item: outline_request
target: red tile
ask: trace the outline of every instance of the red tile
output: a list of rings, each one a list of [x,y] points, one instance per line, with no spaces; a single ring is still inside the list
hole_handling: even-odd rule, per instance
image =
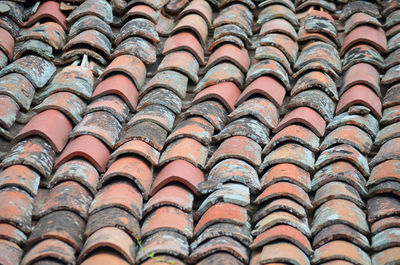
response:
[[[84,112],[84,115],[89,115],[87,114],[92,113],[100,111],[104,111],[109,113],[113,115],[120,123],[124,122],[127,118],[129,112],[129,108],[122,98],[116,95],[107,95],[100,98],[93,100],[87,107]]]
[[[290,142],[288,141],[296,142],[306,147],[314,152],[318,152],[319,148],[320,140],[312,131],[305,127],[297,124],[293,124],[288,126],[284,128],[276,134],[274,136],[271,140],[265,147],[263,150],[263,154],[267,154],[273,150],[276,147],[285,142]]]
[[[175,23],[174,19],[163,12],[159,12],[158,22],[156,26],[156,29],[160,36],[166,37],[170,36],[173,29],[175,25]]]
[[[110,4],[108,2],[104,1],[99,1],[91,0],[80,5],[75,9],[71,12],[67,18],[67,23],[70,23],[75,21],[79,18],[88,15],[93,15],[97,16],[109,24],[112,22],[112,8]]]
[[[30,233],[31,227],[32,209],[33,199],[30,195],[25,192],[21,190],[15,189],[0,189],[0,201],[2,202],[0,205],[0,212],[2,213],[0,217],[0,221],[3,223],[9,223],[16,226],[19,229],[26,233]]]
[[[59,210],[67,210],[71,211],[75,213],[84,219],[86,219],[88,214],[87,212],[90,204],[93,198],[91,193],[84,187],[74,181],[64,181],[45,192],[48,193],[40,199],[36,199],[35,202],[33,212],[33,216],[36,220],[52,212]],[[36,198],[40,198],[40,192]]]
[[[305,235],[310,238],[311,234],[308,224],[307,219],[300,219],[294,215],[290,213],[285,211],[279,210],[280,211],[275,211],[271,213],[256,223],[252,232],[255,237],[259,235],[268,229],[279,224],[283,224],[291,226],[297,229]]]
[[[18,134],[14,139],[14,143],[19,141],[25,138],[33,135],[37,135],[42,137],[48,141],[57,152],[61,152],[65,146],[68,140],[68,135],[72,128],[72,124],[64,114],[56,110],[47,110],[36,115],[30,120]],[[55,123],[58,126],[54,126]]]
[[[343,21],[346,20],[352,15],[359,12],[368,14],[376,18],[380,18],[381,16],[378,8],[375,4],[370,2],[366,3],[364,3],[356,1],[357,2],[351,2],[346,4],[343,8],[343,12],[339,18],[339,19]]]
[[[106,264],[127,265],[129,265],[128,261],[125,260],[125,258],[121,257],[121,255],[113,250],[107,249],[101,249],[96,251],[91,255],[84,260],[83,260],[81,264],[84,265],[95,265],[103,263]]]
[[[272,101],[277,107],[281,106],[286,93],[285,89],[279,81],[272,77],[267,75],[268,76],[262,76],[256,79],[250,83],[239,97],[236,102],[236,106],[242,103],[249,98],[254,95],[260,94],[264,96],[268,99]]]
[[[0,241],[5,242],[1,240],[5,240],[11,243],[10,245],[15,244],[22,246],[24,245],[27,239],[27,235],[22,231],[14,226],[10,224],[5,223],[1,223],[0,226]],[[1,246],[2,244],[0,243],[0,248],[3,252],[4,251]],[[0,262],[2,262],[1,258],[0,257]]]
[[[159,207],[164,206],[173,206],[185,212],[191,213],[194,197],[194,196],[190,190],[181,185],[172,183],[162,188],[153,195],[146,203],[143,208],[143,215],[146,215],[153,210]]]
[[[249,252],[247,248],[235,240],[230,237],[222,236],[211,239],[200,245],[195,249],[191,252],[190,259],[197,262],[195,263],[199,264],[199,260],[210,255],[211,254],[221,252],[228,252],[242,262],[247,264],[249,260]]]
[[[386,108],[398,105],[400,105],[400,86],[398,85],[393,85],[387,90],[385,95],[383,99],[383,108],[387,109]]]
[[[156,62],[156,57],[157,51],[155,46],[147,40],[140,37],[129,37],[123,41],[115,48],[113,53],[111,54],[110,59],[114,59],[119,56],[126,55],[132,55],[137,57],[141,60],[146,64],[152,64]]]
[[[357,246],[347,241],[340,240],[336,240],[330,242],[315,250],[312,260],[313,263],[317,263],[329,261],[337,259],[351,262],[353,264],[360,264],[370,265],[372,264],[369,255]]]
[[[214,128],[211,123],[201,117],[193,117],[187,118],[181,122],[176,125],[174,129],[169,135],[166,142],[168,144],[178,139],[185,138],[185,137],[192,138],[206,146],[210,144],[212,140],[212,136],[214,133]]]
[[[400,202],[396,197],[384,195],[378,195],[373,197],[368,200],[368,220],[371,224],[383,218],[389,217],[392,216],[396,216],[399,214],[400,210]]]
[[[362,115],[358,115],[350,114],[347,112],[335,116],[335,118],[328,124],[327,129],[329,131],[344,125],[353,125],[358,127],[362,129],[368,133],[374,138],[375,138],[379,130],[379,123],[377,119],[372,115],[370,114]]]
[[[14,38],[12,36],[8,31],[2,28],[0,30],[1,41],[0,39],[0,48],[7,54],[9,61],[12,61],[13,59],[14,44],[15,44]]]
[[[333,224],[346,224],[360,232],[364,234],[369,234],[369,227],[367,222],[365,213],[357,206],[353,203],[347,200],[339,199],[335,199],[327,201],[323,204],[316,210],[312,226],[313,235],[319,231],[323,228]]]
[[[386,125],[394,123],[400,120],[400,105],[396,105],[398,106],[389,107],[384,109],[382,118],[380,122],[382,125]]]
[[[59,3],[55,1],[46,1],[48,2],[43,2],[33,16],[32,16],[25,22],[25,26],[29,26],[33,24],[38,21],[45,19],[51,19],[60,24],[67,32],[68,28],[66,22],[66,17],[60,10],[60,3]]]
[[[231,158],[237,158],[247,162],[254,166],[258,166],[261,162],[261,147],[254,141],[244,136],[234,136],[225,140],[214,153],[207,163],[206,167],[209,168],[213,167],[215,164],[224,159]]]
[[[212,11],[211,7],[208,3],[207,1],[201,0],[195,0],[193,1],[189,1],[189,4],[182,10],[178,16],[178,18],[180,18],[186,15],[191,13],[195,13],[201,16],[207,23],[210,28],[212,25]]]
[[[15,144],[4,158],[1,164],[1,167],[5,167],[18,164],[29,166],[38,171],[42,176],[46,178],[50,177],[54,161],[55,156],[55,152],[49,144],[43,139],[39,137],[32,137],[23,140]]]
[[[344,38],[340,54],[342,55],[347,52],[350,47],[356,44],[365,43],[369,44],[375,48],[381,53],[385,53],[387,49],[387,42],[385,32],[382,28],[378,27],[378,28],[368,25],[363,25],[358,27],[353,30],[348,34]]]
[[[220,222],[224,222],[231,223],[239,225],[244,225],[248,221],[248,217],[246,209],[240,206],[235,205],[230,203],[219,203],[211,207],[203,214],[195,227],[194,232],[195,236],[199,235],[205,229],[209,226],[216,223]]]
[[[57,239],[66,243],[74,247],[76,251],[80,251],[80,250],[83,245],[84,241],[83,234],[85,227],[85,221],[79,216],[72,212],[68,211],[55,211],[41,218],[35,226],[35,227],[29,236],[28,240],[26,243],[28,247],[31,247],[38,243],[44,239]]]
[[[296,79],[308,72],[315,71],[320,71],[325,73],[329,75],[334,79],[340,78],[337,72],[335,72],[326,60],[315,59],[315,61],[312,60],[308,62],[306,62],[304,66],[300,66],[302,67],[296,71],[292,76],[292,77]],[[329,48],[332,49],[334,48]]]
[[[66,264],[70,263],[71,264],[75,263],[75,249],[66,243],[62,241],[54,239],[49,239],[42,241],[29,250],[22,259],[21,264],[25,265],[32,264],[36,261],[39,261],[47,258],[51,258],[56,259]]]
[[[100,77],[102,79],[110,79],[107,77],[123,74],[127,75],[134,83],[136,88],[141,89],[144,84],[145,79],[146,75],[146,68],[144,63],[140,59],[135,56],[131,55],[122,55],[117,57],[109,64]],[[134,90],[127,80],[123,80],[127,90],[129,91]],[[112,82],[109,84],[107,83],[102,85],[108,84],[112,90],[122,90],[122,88],[115,88]],[[131,97],[125,96],[131,102],[135,97],[132,98],[132,91],[131,93]],[[114,77],[113,81],[120,84],[122,81],[116,80],[114,81],[115,77]],[[96,87],[94,95],[99,88]],[[125,78],[119,77],[119,79],[127,79]],[[128,94],[127,91],[124,93]]]
[[[210,52],[210,53],[214,50],[220,45],[224,43],[230,43],[235,45],[239,47],[240,48],[244,48],[245,46],[244,42],[243,41],[240,37],[233,35],[226,35],[219,37],[218,39],[214,39],[209,45],[208,48],[208,52]],[[226,25],[219,28],[230,27],[237,27],[234,25]]]
[[[206,22],[202,17],[197,14],[187,14],[180,19],[178,23],[173,29],[171,33],[175,33],[182,30],[189,30],[196,34],[198,39],[203,47],[205,46],[208,32],[208,27]]]
[[[158,16],[159,18],[159,13],[150,6],[145,4],[140,4],[140,3],[132,7],[123,15],[122,20],[124,22],[128,21],[130,19],[137,17],[144,17],[148,19],[154,23],[155,24],[157,24]]]
[[[202,170],[196,167],[192,164],[184,160],[175,160],[169,163],[162,168],[159,173],[156,177],[152,185],[151,191],[150,195],[152,196],[168,183],[176,181],[181,183],[185,185],[197,195],[201,195],[199,191],[198,186],[200,182],[204,181],[204,176]]]
[[[231,63],[227,62],[222,62],[209,69],[202,79],[198,82],[196,87],[191,92],[196,93],[206,88],[206,87],[215,85],[220,83],[227,82],[234,82],[242,91],[243,85],[243,81],[245,76],[243,72],[235,65]]]
[[[344,111],[349,107],[355,104],[362,104],[366,106],[371,109],[372,112],[379,120],[382,116],[382,107],[380,99],[372,90],[367,87],[363,85],[355,85],[350,88],[345,92],[344,92],[339,101],[336,110],[336,115]]]
[[[288,241],[293,244],[299,248],[308,255],[313,255],[313,250],[309,241],[307,237],[298,230],[291,226],[287,225],[277,225],[267,230],[256,237],[250,247],[253,250],[278,240]]]
[[[366,156],[370,152],[372,145],[372,140],[369,134],[364,131],[358,127],[350,125],[345,125],[340,127],[339,127],[334,130],[327,135],[322,143],[321,142],[320,148],[322,151],[328,148],[338,144],[345,144],[350,145],[357,149]]]
[[[357,190],[351,186],[349,184],[337,181],[332,181],[320,187],[316,192],[313,202],[314,208],[318,207],[325,202],[334,199],[341,199],[348,200],[352,202],[362,209],[366,206]]]
[[[33,86],[29,80],[25,76],[18,73],[12,73],[4,76],[0,78],[0,95],[6,95],[12,98],[23,110],[28,111],[34,96],[35,90]]]
[[[0,188],[11,187],[16,187],[25,191],[33,197],[37,194],[40,180],[40,176],[37,172],[30,168],[26,166],[22,165],[14,165],[3,169],[0,173]]]
[[[371,187],[381,183],[385,181],[396,181],[400,180],[400,161],[398,160],[387,160],[383,162],[378,164],[372,169],[371,174],[369,180],[368,178],[367,186]]]
[[[260,33],[259,33],[261,36],[266,35],[272,33],[280,33],[285,34],[290,37],[294,40],[297,41],[298,37],[297,36],[296,30],[294,29],[293,25],[289,23],[290,22],[282,18],[277,18],[268,21],[261,26]],[[291,4],[293,4],[291,2],[287,1]]]
[[[259,166],[258,171],[261,172],[265,169],[272,165],[283,163],[291,163],[296,165],[308,171],[314,171],[314,166],[315,158],[313,152],[299,144],[295,143],[289,143],[282,145],[275,149],[265,157],[261,165]]]
[[[271,200],[282,197],[288,197],[294,200],[300,204],[308,210],[311,210],[313,207],[307,193],[302,189],[296,185],[286,182],[278,182],[272,185],[265,188],[263,192],[255,199],[254,203],[260,204],[266,201]]]
[[[365,85],[372,89],[378,96],[381,96],[381,92],[379,84],[380,80],[378,71],[375,67],[370,64],[366,63],[358,63],[349,68],[344,75],[343,85],[340,94],[343,94],[342,97],[346,94],[346,92],[352,88],[356,85],[360,85],[360,84]],[[356,87],[362,87],[358,86]]]
[[[226,82],[222,83],[210,86],[196,94],[196,95],[192,101],[192,105],[208,99],[216,99],[220,101],[224,105],[228,112],[233,112],[235,103],[241,93],[238,87],[232,82]]]
[[[393,227],[399,227],[400,225],[400,218],[397,216],[393,216],[389,217],[383,218],[377,221],[370,225],[372,234],[376,234],[383,231],[384,230]]]
[[[297,43],[294,39],[289,36],[285,34],[277,33],[270,33],[260,39],[260,45],[263,46],[273,46],[278,48],[284,53],[288,60],[291,64],[294,64],[296,60],[299,48]]]
[[[119,158],[112,163],[108,169],[104,174],[101,179],[100,183],[100,187],[106,183],[111,182],[116,179],[124,178],[129,180],[136,184],[136,186],[141,193],[145,200],[146,200],[150,191],[151,183],[152,185],[153,173],[152,166],[143,159],[133,156],[125,156],[120,158]]]
[[[155,257],[160,254],[165,254],[170,255],[181,259],[186,259],[189,254],[189,246],[186,238],[182,235],[178,233],[170,231],[162,231],[154,234],[150,236],[143,240],[142,245],[146,252],[142,251],[138,251],[137,256],[136,262],[140,263],[149,258],[147,253],[154,253]],[[164,259],[167,261],[170,259],[166,256]]]
[[[110,155],[108,164],[110,165],[116,160],[122,156],[125,155],[129,154],[129,155],[133,154],[138,155],[144,158],[150,163],[154,166],[158,164],[159,156],[160,155],[159,151],[147,143],[141,140],[132,140],[128,142],[127,142],[120,146]]]
[[[246,73],[250,66],[250,58],[248,52],[245,48],[240,48],[235,45],[231,44],[223,44],[213,51],[209,58],[204,70],[207,71],[212,67],[219,63],[224,61],[228,61],[234,64],[241,69],[242,72]]]
[[[156,44],[160,42],[159,36],[156,30],[155,25],[152,21],[146,18],[138,17],[133,18],[127,22],[120,28],[119,32],[116,37],[114,44],[117,46],[124,40],[129,37],[133,36],[137,36],[145,39],[149,41],[153,44]]]
[[[268,263],[276,263],[274,262],[283,263],[289,262],[287,263],[291,264],[310,264],[308,257],[297,247],[293,244],[285,242],[276,242],[265,245],[262,250],[260,259],[263,264]]]
[[[129,235],[123,231],[117,228],[111,227],[106,227],[99,230],[94,233],[87,239],[79,256],[76,262],[80,263],[92,252],[99,248],[105,247],[110,248],[117,252],[125,258],[129,263],[134,264],[135,262],[135,242],[131,239]]]
[[[56,171],[47,185],[51,188],[59,183],[64,181],[71,180],[75,181],[86,187],[94,196],[97,192],[97,187],[99,178],[99,174],[96,169],[91,163],[86,160],[82,159],[74,159],[62,164]]]
[[[176,33],[172,36],[168,37],[164,44],[164,47],[162,53],[166,55],[172,52],[183,50],[190,52],[196,59],[200,65],[205,65],[204,51],[199,41],[193,33],[189,31],[182,31]],[[202,1],[194,1],[197,2],[204,2]]]
[[[120,181],[118,182],[114,182],[102,188],[96,195],[90,206],[89,210],[89,214],[92,214],[100,210],[110,207],[118,207],[123,209],[127,211],[140,221],[142,214],[142,207],[143,199],[139,191],[137,191],[131,183],[125,182]]]
[[[64,150],[59,156],[55,163],[54,169],[57,169],[62,164],[74,158],[81,157],[86,159],[92,163],[100,173],[106,171],[106,166],[107,162],[110,152],[106,145],[101,141],[95,137],[90,135],[83,135],[76,138],[69,143]]]
[[[276,127],[279,121],[279,110],[272,102],[265,98],[261,97],[256,97],[248,99],[242,103],[234,110],[228,116],[231,120],[235,120],[242,117],[246,117],[250,116],[255,118],[267,127],[267,128],[272,129]]]
[[[330,96],[332,100],[337,101],[339,100],[338,94],[334,80],[327,74],[323,72],[317,71],[312,71],[304,74],[297,80],[294,86],[291,91],[291,96],[294,96],[303,91],[310,89],[316,88],[320,89]]]
[[[195,166],[201,169],[204,167],[207,157],[208,153],[208,149],[200,143],[193,139],[189,138],[183,138],[179,139],[168,145],[161,155],[159,162],[160,166],[172,161],[181,159],[191,163]]]
[[[173,257],[175,256],[169,255],[168,255],[161,254],[153,256],[156,258],[151,259],[147,259],[147,260],[141,263],[141,264],[146,265],[168,265],[172,263],[176,265],[183,265],[187,264],[183,262],[181,258]],[[174,1],[170,1],[169,3],[173,2]],[[183,0],[185,1],[187,0]]]
[[[186,51],[174,51],[176,52],[169,53],[165,56],[158,67],[157,73],[166,70],[175,70],[181,72],[189,77],[193,82],[197,83],[198,81],[199,64],[195,57],[190,53]]]
[[[1,126],[7,129],[10,129],[16,121],[17,115],[19,112],[19,107],[17,103],[10,97],[5,95],[0,95],[0,106],[1,104],[0,111],[0,126]]]
[[[296,123],[303,123],[313,131],[317,136],[321,137],[324,135],[325,131],[326,122],[319,113],[312,109],[308,107],[298,107],[290,112],[283,118],[279,124],[275,129],[274,132],[278,132],[282,129],[291,124]]]
[[[170,206],[161,206],[148,214],[144,219],[144,221],[141,227],[142,235],[144,238],[159,231],[173,231],[179,233],[183,235],[189,239],[192,237],[193,229],[193,222],[191,213],[186,213],[177,208]]]
[[[268,60],[263,60],[253,63],[250,68],[246,76],[245,83],[246,86],[258,78],[265,75],[273,77],[281,82],[287,90],[289,90],[291,86],[290,85],[289,78],[288,74],[281,64],[275,61],[276,60],[266,59]]]

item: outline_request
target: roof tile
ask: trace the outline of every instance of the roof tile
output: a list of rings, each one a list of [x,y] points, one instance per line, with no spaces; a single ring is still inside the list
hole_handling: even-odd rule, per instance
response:
[[[299,249],[298,247],[291,243],[279,241],[265,245],[262,250],[260,260],[264,263],[272,263],[276,262],[281,263],[285,263],[287,262],[291,264],[310,264],[309,260],[306,254]]]
[[[72,38],[76,36],[80,33],[87,30],[95,30],[103,34],[109,38],[111,42],[112,41],[114,40],[115,36],[110,26],[102,19],[97,16],[93,15],[87,15],[82,17],[75,21],[74,22],[69,29],[68,37]]]
[[[49,258],[57,259],[65,264],[71,263],[75,263],[75,249],[68,244],[62,241],[55,239],[47,239],[42,241],[37,244],[26,253],[22,260],[20,264],[23,265],[33,264],[34,262]]]
[[[199,142],[205,146],[209,145],[212,140],[212,136],[214,132],[214,128],[211,123],[201,117],[190,117],[184,120],[177,124],[172,132],[168,136],[166,143],[170,143],[178,139],[185,138],[185,137],[192,138]]]
[[[34,170],[26,166],[22,165],[14,165],[4,169],[0,173],[0,188],[12,187],[16,187],[25,191],[33,197],[37,194],[40,180],[40,175]]]

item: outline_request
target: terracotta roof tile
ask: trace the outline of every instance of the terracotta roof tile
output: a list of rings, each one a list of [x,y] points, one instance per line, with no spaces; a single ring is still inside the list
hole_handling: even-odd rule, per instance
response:
[[[55,239],[46,239],[37,244],[28,251],[24,256],[20,264],[27,265],[47,258],[51,258],[59,260],[65,263],[75,263],[75,253],[76,253],[75,249],[68,244],[62,241]]]

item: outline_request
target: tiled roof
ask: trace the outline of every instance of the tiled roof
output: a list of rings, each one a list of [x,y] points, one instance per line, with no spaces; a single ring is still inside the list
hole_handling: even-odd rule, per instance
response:
[[[400,264],[400,1],[332,0],[156,0],[96,0],[34,1],[17,0],[0,2],[0,265],[75,264],[202,264],[302,264],[350,264],[369,265]]]

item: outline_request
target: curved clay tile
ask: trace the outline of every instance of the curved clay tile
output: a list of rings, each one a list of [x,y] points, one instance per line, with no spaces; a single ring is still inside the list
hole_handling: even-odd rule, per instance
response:
[[[293,72],[292,71],[291,65],[288,60],[285,54],[279,49],[275,47],[271,46],[260,46],[256,48],[256,53],[255,51],[254,59],[260,60],[269,59],[276,61],[281,64],[290,76]]]
[[[358,12],[360,13],[355,13],[345,21],[345,27],[344,25],[345,33],[347,34],[357,27],[366,24],[370,24],[376,27],[382,27],[382,25],[377,18],[374,17],[365,13]],[[389,18],[386,20],[390,22]],[[385,28],[387,28],[386,24],[385,23]]]
[[[330,12],[335,12],[336,10],[336,6],[334,2],[332,2],[324,0],[304,0],[297,2],[296,3],[296,11],[299,11],[305,9],[308,7],[318,6]]]
[[[48,44],[39,40],[32,39],[22,42],[18,42],[15,47],[14,52],[14,59],[18,59],[26,55],[31,54],[35,54],[40,56],[46,59],[46,60],[53,61],[55,57],[54,58],[53,52],[53,48]]]
[[[31,264],[36,261],[38,261],[47,258],[55,258],[64,263],[75,263],[75,250],[73,247],[66,243],[57,239],[46,239],[37,244],[26,253],[20,264],[26,265]]]
[[[290,37],[284,34],[278,33],[271,33],[261,38],[259,44],[262,46],[272,46],[277,48],[281,50],[285,55],[291,64],[294,64],[297,58],[299,48],[297,42]]]
[[[262,1],[259,5],[258,3],[258,7],[264,7],[270,5],[276,4],[280,4],[285,6],[294,12],[296,11],[294,3],[290,0],[264,0],[266,1]]]
[[[342,55],[344,55],[350,47],[361,43],[365,43],[369,44],[375,48],[381,53],[385,53],[387,50],[387,40],[385,35],[385,31],[381,28],[377,28],[372,26],[367,25],[363,25],[354,29],[348,34],[345,36],[340,53]]]
[[[332,181],[320,187],[316,192],[313,201],[313,205],[315,209],[320,206],[324,203],[330,200],[335,199],[343,199],[352,202],[362,209],[366,209],[366,204],[364,203],[362,198],[355,188],[354,188],[347,183],[336,181]]]
[[[210,144],[212,140],[212,136],[214,133],[214,128],[211,123],[201,117],[194,116],[186,119],[176,125],[173,131],[169,135],[165,143],[170,143],[178,139],[187,137],[192,138],[206,146]]]
[[[35,135],[39,136],[45,139],[52,147],[57,153],[61,152],[67,143],[68,139],[68,135],[72,129],[72,125],[68,118],[62,113],[56,110],[47,110],[35,115],[22,129],[15,137],[13,141],[14,144],[30,136]],[[53,125],[57,124],[57,126]]]
[[[252,36],[252,28],[253,15],[249,8],[244,5],[235,3],[228,6],[221,10],[216,17],[213,22],[213,27],[217,27],[222,26],[228,24],[232,24],[236,25],[244,30],[248,36]]]
[[[147,143],[141,140],[132,140],[128,142],[127,142],[120,146],[110,155],[108,164],[111,165],[118,159],[125,155],[129,154],[130,155],[138,155],[144,158],[154,166],[157,165],[160,153],[153,147]]]
[[[102,262],[107,262],[105,263],[112,264],[129,265],[129,262],[123,257],[120,254],[113,250],[107,249],[101,249],[101,248],[97,250],[93,254],[86,258],[80,263],[83,265],[93,265],[98,264]]]
[[[276,147],[282,143],[287,142],[296,142],[303,145],[309,149],[314,152],[319,152],[319,145],[320,141],[318,137],[310,130],[304,126],[294,124],[288,126],[284,128],[274,135],[270,142],[267,144],[263,150],[263,154],[268,154]]]
[[[137,57],[141,60],[146,64],[151,64],[156,62],[156,53],[157,55],[156,47],[148,41],[142,38],[138,37],[129,37],[123,41],[115,48],[113,53],[111,54],[110,59],[114,59],[119,56],[124,55],[132,55]]]
[[[299,248],[294,244],[283,241],[279,241],[277,242],[269,243],[262,248],[260,259],[263,264],[270,263],[276,263],[285,262],[289,261],[290,263],[297,264],[310,264],[309,260],[306,254]]]
[[[129,19],[132,19],[136,17],[143,17],[149,20],[155,24],[157,24],[157,23],[159,16],[159,12],[154,9],[150,6],[145,4],[137,4],[129,9],[122,17],[122,21],[125,22]]]
[[[175,119],[175,114],[167,108],[163,106],[159,105],[151,105],[144,107],[141,111],[136,113],[128,123],[128,127],[145,122],[151,122],[156,124],[168,132],[172,131]]]
[[[171,33],[172,34],[182,30],[189,30],[196,34],[199,40],[203,47],[205,47],[208,31],[208,27],[206,21],[200,16],[196,14],[188,14],[179,20],[178,24],[174,27]]]
[[[203,17],[203,18],[207,23],[210,28],[212,25],[212,11],[211,7],[206,0],[195,0],[193,1],[189,1],[189,4],[179,13],[178,18],[181,18],[186,15],[191,13],[195,13]]]
[[[174,182],[178,182],[183,184],[189,188],[194,194],[199,195],[201,194],[198,187],[201,182],[204,181],[204,176],[202,170],[196,167],[192,164],[184,160],[175,160],[169,163],[163,167],[155,178],[153,182],[150,195],[153,196],[162,188],[166,186],[169,183]]]
[[[154,105],[158,104],[167,108],[173,112],[173,113],[178,114],[181,112],[182,104],[182,102],[180,98],[173,92],[167,89],[161,88],[157,88],[159,89],[154,89],[149,92],[142,97],[137,107],[137,111],[140,111],[146,107],[150,105]]]
[[[104,111],[109,113],[113,115],[120,123],[124,122],[127,118],[129,111],[129,109],[127,105],[124,101],[123,99],[116,95],[107,95],[100,98],[93,100],[87,107],[84,112],[84,115],[95,112],[100,111]]]
[[[241,69],[242,72],[246,73],[250,66],[250,58],[248,52],[245,48],[240,48],[235,45],[229,44],[223,44],[215,49],[209,58],[207,64],[204,69],[204,71],[208,71],[212,67],[221,62],[226,61],[230,62],[234,64]]]
[[[277,79],[278,80],[280,80],[287,90],[290,90],[290,85],[289,78],[288,74],[281,64],[273,60],[272,60],[266,59],[268,60],[262,60],[255,63],[251,66],[246,76],[245,85],[248,85],[257,78],[261,76],[267,75],[271,75]]]
[[[322,72],[318,71],[312,71],[307,73],[306,73],[299,78],[296,82],[291,91],[291,96],[294,96],[303,91],[310,89],[316,88],[320,89],[330,96],[335,102],[339,100],[336,84],[330,76]]]
[[[32,102],[35,91],[34,87],[28,79],[22,75],[18,73],[11,73],[4,76],[0,78],[0,95],[6,95],[12,98],[23,110],[28,111]]]
[[[337,128],[328,134],[325,138],[320,147],[322,151],[328,148],[337,144],[345,144],[350,145],[356,148],[361,152],[366,155],[370,152],[372,145],[372,140],[371,136],[360,128],[355,126],[349,125],[345,125]]]
[[[347,112],[334,116],[336,117],[328,124],[327,129],[329,131],[344,125],[353,125],[358,127],[362,129],[368,133],[374,138],[375,138],[379,130],[379,123],[377,119],[372,115],[371,114],[363,115],[352,115]]]
[[[343,71],[345,71],[352,66],[358,63],[362,63],[362,62],[371,64],[372,65],[379,69],[384,69],[385,67],[384,60],[380,53],[373,47],[367,44],[361,44],[363,43],[356,45],[355,45],[350,48],[345,54],[343,58]]]
[[[285,116],[274,130],[275,133],[278,132],[287,126],[294,123],[301,123],[305,125],[314,132],[317,136],[322,137],[325,132],[326,123],[322,116],[318,112],[308,107],[298,107],[293,110],[287,114]]]
[[[232,36],[239,38],[245,43],[247,48],[251,47],[252,43],[244,30],[238,26],[233,24],[228,24],[215,28],[214,30],[213,39],[215,40],[219,39],[223,37]]]
[[[0,28],[0,49],[7,54],[9,61],[12,61],[13,57],[14,50],[14,46],[15,42],[13,36],[6,30],[2,28]]]
[[[164,47],[162,53],[166,55],[172,52],[183,50],[190,52],[197,60],[201,65],[205,65],[204,51],[199,41],[194,34],[189,31],[182,31],[176,33],[168,38],[164,43]]]
[[[69,34],[68,33],[69,38],[72,38],[76,36],[80,33],[87,30],[95,30],[103,34],[108,37],[111,41],[114,41],[115,37],[115,35],[112,30],[110,26],[105,21],[100,18],[96,16],[90,15],[82,17],[81,18],[74,22],[74,24],[70,27]]]
[[[261,26],[260,33],[258,33],[262,36],[272,33],[279,33],[284,34],[290,37],[295,41],[299,40],[298,39],[298,36],[292,24],[291,24],[286,20],[281,18],[277,18],[269,21],[265,23]]]
[[[36,171],[32,169],[27,166],[21,165],[15,165],[5,168],[0,174],[0,188],[2,189],[8,187],[16,187],[25,191],[33,197],[38,193],[39,184],[40,180],[40,175]],[[16,232],[16,237],[18,236]]]
[[[48,184],[48,187],[51,188],[60,183],[67,180],[72,180],[77,182],[88,189],[94,196],[97,192],[97,187],[99,179],[99,174],[96,169],[89,161],[82,159],[74,159],[65,163],[59,167],[53,175]]]
[[[155,26],[153,22],[145,18],[134,18],[122,26],[117,36],[114,44],[117,46],[124,40],[129,37],[136,36],[146,39],[154,44],[156,44],[160,42],[160,40],[157,31],[155,30]]]
[[[190,78],[194,83],[197,83],[199,78],[199,64],[195,57],[191,53],[184,51],[175,51],[177,52],[170,53],[165,56],[159,65],[157,69],[157,73],[167,70],[172,70],[180,72],[184,74]]]
[[[41,4],[33,16],[32,16],[25,22],[25,26],[30,26],[43,19],[52,19],[63,27],[63,29],[67,31],[68,29],[66,22],[66,16],[61,12],[60,7],[60,3],[56,1],[48,1],[41,3]]]
[[[301,205],[294,201],[290,199],[286,198],[279,198],[267,203],[258,210],[254,215],[251,222],[255,223],[259,221],[263,218],[275,211],[284,211],[288,212],[292,214],[296,217],[302,219],[307,219],[307,215],[305,210]]]
[[[80,18],[88,15],[92,15],[97,16],[103,20],[108,24],[112,23],[113,19],[112,8],[110,4],[107,1],[103,0],[97,1],[99,0],[91,0],[84,2],[77,7],[77,8],[72,11],[66,19],[68,23],[72,23],[76,21],[76,20]]]
[[[107,183],[112,182],[122,177],[122,178],[127,179],[135,183],[137,188],[141,193],[144,199],[146,200],[149,194],[152,181],[153,171],[152,166],[143,159],[133,156],[127,157],[122,157],[115,160],[109,167],[102,177],[99,183],[99,188],[103,187]]]
[[[144,87],[140,92],[144,95],[153,89],[161,88],[165,88],[170,90],[180,97],[182,99],[186,98],[186,93],[188,81],[188,77],[186,75],[176,71],[166,71],[158,72],[148,81]]]
[[[380,79],[379,72],[375,67],[370,64],[366,63],[359,63],[350,67],[345,73],[343,77],[343,84],[340,90],[340,96],[351,87],[355,85],[361,84],[366,85],[372,89],[381,98]]]
[[[142,209],[143,199],[140,193],[131,182],[123,181],[116,181],[104,186],[96,195],[90,206],[88,213],[91,215],[103,209],[113,207],[117,207],[123,209],[133,215],[136,219],[140,220],[142,216]]]
[[[367,106],[372,112],[379,120],[382,116],[382,106],[380,98],[369,88],[363,85],[355,85],[350,88],[345,92],[344,92],[339,101],[336,107],[336,114],[339,114],[347,109],[347,108],[356,104],[361,104]]]
[[[257,23],[257,24],[261,25],[273,19],[279,18],[283,18],[284,19],[291,23],[295,27],[299,25],[299,22],[296,16],[292,10],[283,5],[277,4],[272,4],[274,5],[269,5],[263,9],[261,11],[258,16]]]
[[[237,99],[241,93],[238,87],[232,82],[226,82],[222,83],[210,86],[196,94],[196,95],[192,101],[193,105],[205,100],[210,99],[215,99],[220,101],[224,105],[228,112],[232,112],[235,108],[234,106]]]

